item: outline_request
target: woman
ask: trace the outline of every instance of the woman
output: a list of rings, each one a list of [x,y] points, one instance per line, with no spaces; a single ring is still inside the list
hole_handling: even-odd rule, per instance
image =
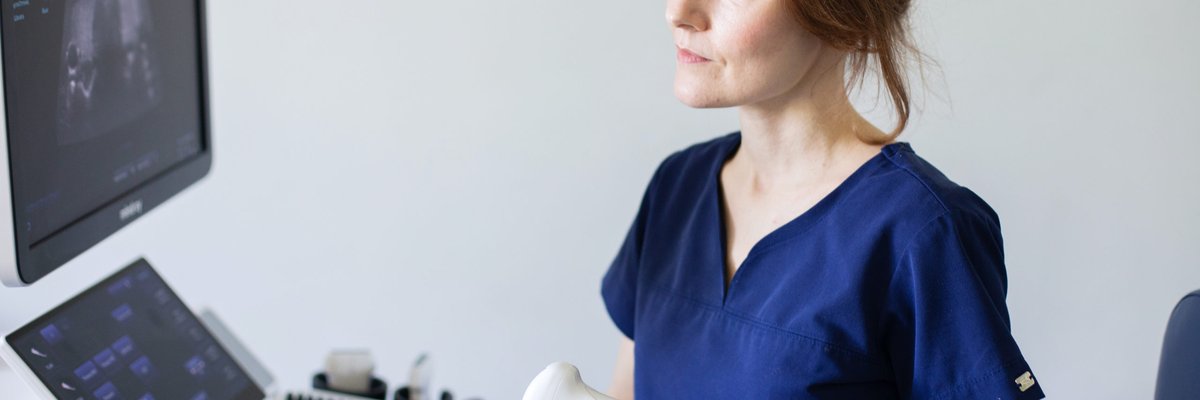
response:
[[[998,217],[984,201],[916,155],[908,143],[894,141],[909,119],[909,99],[900,62],[909,48],[905,23],[909,0],[668,0],[667,17],[678,49],[675,95],[692,108],[738,107],[741,131],[687,148],[668,157],[654,173],[630,232],[602,282],[602,294],[612,319],[624,335],[612,392],[617,398],[828,399],[1036,399],[1044,396],[1012,337],[1005,303],[1006,277]],[[875,62],[898,115],[898,126],[888,134],[873,126],[850,105],[846,84],[860,79],[868,62]]]

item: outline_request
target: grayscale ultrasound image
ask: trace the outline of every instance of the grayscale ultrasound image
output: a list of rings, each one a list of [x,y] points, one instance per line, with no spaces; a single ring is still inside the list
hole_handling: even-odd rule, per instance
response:
[[[150,0],[67,0],[65,4],[64,30],[58,95],[57,136],[59,145],[78,143],[105,134],[147,112],[157,105],[161,96],[160,69],[151,41],[154,34],[150,13]]]

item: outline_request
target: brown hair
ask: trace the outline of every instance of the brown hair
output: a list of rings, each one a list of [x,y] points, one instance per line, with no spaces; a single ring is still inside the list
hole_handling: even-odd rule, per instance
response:
[[[904,67],[905,60],[911,56],[920,56],[909,36],[907,18],[911,0],[790,0],[796,18],[802,27],[836,49],[849,52],[847,66],[852,77],[847,84],[848,88],[861,82],[873,60],[878,66],[880,79],[886,87],[897,115],[897,123],[888,138],[874,138],[874,141],[887,142],[899,135],[908,124],[911,103]]]

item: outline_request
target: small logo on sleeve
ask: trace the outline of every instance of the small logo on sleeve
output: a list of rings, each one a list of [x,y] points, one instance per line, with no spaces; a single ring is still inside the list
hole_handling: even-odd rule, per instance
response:
[[[1037,383],[1036,382],[1029,371],[1028,370],[1013,381],[1018,385],[1021,392],[1025,392]]]

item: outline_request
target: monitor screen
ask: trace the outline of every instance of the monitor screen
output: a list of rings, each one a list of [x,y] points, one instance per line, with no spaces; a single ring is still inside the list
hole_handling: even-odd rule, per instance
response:
[[[7,344],[57,399],[154,399],[259,400],[264,397],[262,391],[145,260],[139,260],[8,336]]]
[[[138,194],[139,189],[164,192],[155,186],[173,170],[208,154],[207,121],[205,98],[202,4],[195,0],[1,0],[0,23],[7,150],[16,264],[24,264],[19,272],[22,283],[30,283],[154,206],[186,185],[166,178],[167,193]]]

